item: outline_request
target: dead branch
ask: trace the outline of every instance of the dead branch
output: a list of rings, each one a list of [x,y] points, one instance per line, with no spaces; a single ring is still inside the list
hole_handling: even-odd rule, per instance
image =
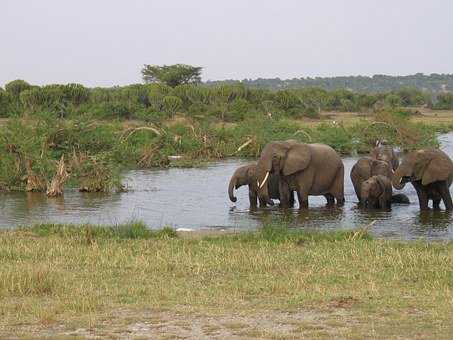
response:
[[[361,228],[360,228],[352,234],[352,236],[348,239],[351,241],[353,241],[360,238],[366,234],[374,225],[376,222],[376,220],[373,220],[372,222],[365,226]]]
[[[162,134],[162,132],[158,130],[159,129],[153,127],[143,126],[144,127],[139,127],[127,130],[122,134],[121,139],[122,140],[121,143],[125,142],[129,137],[135,133],[135,132],[144,130],[153,132],[159,136],[163,135]]]
[[[64,184],[69,177],[68,173],[67,173],[65,164],[64,160],[64,156],[63,154],[57,166],[57,171],[53,178],[49,187],[48,188],[46,193],[48,197],[55,197],[59,196],[63,194],[63,190]]]
[[[234,155],[235,155],[241,151],[243,149],[253,142],[254,139],[252,138],[250,139],[241,145],[233,154]]]
[[[294,135],[295,137],[298,134],[302,133],[303,134],[307,137],[308,137],[308,141],[311,142],[312,140],[311,136],[305,131],[303,130],[299,130],[295,132]]]
[[[373,126],[378,125],[382,125],[386,126],[391,129],[398,133],[399,132],[397,128],[396,127],[391,125],[391,124],[385,122],[377,121],[372,123],[366,127],[364,128],[363,133],[367,130]]]

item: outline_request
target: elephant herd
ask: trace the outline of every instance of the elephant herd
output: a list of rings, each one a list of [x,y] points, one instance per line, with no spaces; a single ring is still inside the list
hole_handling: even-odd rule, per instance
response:
[[[295,140],[269,142],[262,151],[257,163],[239,167],[231,177],[228,190],[230,201],[237,202],[233,190],[248,184],[250,205],[254,209],[258,203],[262,207],[274,204],[273,200],[280,200],[280,207],[287,208],[295,206],[295,193],[298,200],[300,209],[308,208],[308,196],[325,196],[328,205],[342,206],[345,202],[344,193],[344,166],[339,154],[328,145],[301,143]],[[408,204],[409,200],[405,194],[393,194],[393,188],[401,191],[407,182],[411,182],[418,195],[420,210],[429,210],[428,201],[432,200],[433,209],[440,210],[440,201],[444,202],[446,210],[453,210],[453,206],[449,188],[453,179],[453,163],[448,155],[438,149],[422,149],[406,153],[401,162],[391,146],[381,145],[375,147],[369,155],[361,158],[352,167],[350,175],[360,206],[366,209],[390,210],[393,203]]]

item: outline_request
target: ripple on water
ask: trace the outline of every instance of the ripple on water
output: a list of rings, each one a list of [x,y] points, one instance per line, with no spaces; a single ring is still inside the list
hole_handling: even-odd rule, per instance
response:
[[[345,166],[345,206],[341,208],[327,208],[323,197],[310,197],[310,210],[299,212],[296,208],[284,211],[274,207],[250,211],[248,201],[248,191],[246,187],[240,188],[236,193],[239,201],[234,204],[229,201],[227,194],[227,187],[230,176],[237,167],[251,162],[238,159],[232,159],[214,163],[204,168],[188,169],[134,170],[126,173],[126,181],[131,190],[126,193],[109,195],[80,193],[74,190],[67,190],[63,198],[51,199],[40,193],[0,193],[0,227],[7,227],[45,222],[72,223],[112,224],[136,220],[141,220],[153,228],[168,226],[179,228],[202,229],[212,227],[228,229],[248,230],[258,228],[266,221],[284,221],[293,226],[321,230],[348,229],[366,225],[376,220],[372,229],[376,236],[395,239],[453,239],[453,215],[443,212],[420,213],[416,194],[411,185],[407,185],[402,192],[409,196],[412,203],[408,205],[394,205],[391,212],[365,212],[356,207],[357,200],[349,175],[350,170],[357,158],[351,157],[343,159]],[[453,132],[438,137],[442,144],[442,149],[453,156]]]

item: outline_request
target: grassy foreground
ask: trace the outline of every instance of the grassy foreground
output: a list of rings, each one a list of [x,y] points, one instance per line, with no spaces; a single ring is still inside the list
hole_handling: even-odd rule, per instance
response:
[[[226,337],[235,336],[266,338],[332,337],[362,337],[445,338],[453,333],[453,243],[402,242],[374,239],[362,230],[328,233],[289,230],[283,227],[267,226],[258,232],[209,236],[185,237],[169,229],[152,233],[141,222],[126,225],[104,228],[92,226],[43,225],[0,232],[0,337],[11,336],[95,335],[108,336],[157,336]]]

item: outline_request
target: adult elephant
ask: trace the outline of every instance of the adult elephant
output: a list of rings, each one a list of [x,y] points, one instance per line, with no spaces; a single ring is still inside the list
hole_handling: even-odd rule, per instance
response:
[[[417,193],[419,201],[420,210],[429,210],[428,201],[433,200],[433,209],[439,209],[440,202],[442,199],[447,210],[452,210],[453,206],[449,188],[452,182],[453,176],[453,163],[448,155],[438,149],[423,149],[408,153],[404,158],[399,166],[394,173],[392,183],[395,189],[401,190],[407,182],[411,182]]]
[[[244,185],[248,185],[249,191],[249,201],[251,207],[257,207],[258,189],[256,171],[256,164],[247,164],[249,165],[242,166],[236,169],[229,182],[228,191],[229,197],[232,202],[236,202],[238,200],[234,195],[234,189],[238,189]],[[279,184],[279,180],[278,176],[273,174],[270,177],[267,183],[268,192],[271,199],[276,199],[280,199]],[[265,207],[268,202],[272,206],[273,204],[272,200],[267,201],[260,198],[259,202],[261,207]],[[294,206],[294,194],[289,195],[289,205]]]
[[[362,183],[370,178],[370,177],[380,175],[387,177],[391,179],[393,174],[392,170],[389,164],[385,161],[379,160],[369,157],[362,157],[355,163],[351,170],[350,177],[359,202],[362,203],[361,192]]]
[[[391,167],[394,172],[398,167],[399,165],[399,160],[392,146],[388,145],[379,145],[374,148],[370,153],[370,157],[374,159],[387,162]]]
[[[340,156],[329,146],[321,144],[310,144],[300,143],[294,140],[272,142],[266,145],[263,150],[257,164],[257,174],[259,190],[259,197],[266,201],[269,201],[269,195],[266,183],[272,174],[277,174],[281,177],[279,183],[280,201],[282,206],[287,206],[289,203],[288,192],[297,191],[300,208],[308,208],[308,195],[324,195],[329,205],[334,204],[336,199],[338,205],[344,205],[344,167]]]

